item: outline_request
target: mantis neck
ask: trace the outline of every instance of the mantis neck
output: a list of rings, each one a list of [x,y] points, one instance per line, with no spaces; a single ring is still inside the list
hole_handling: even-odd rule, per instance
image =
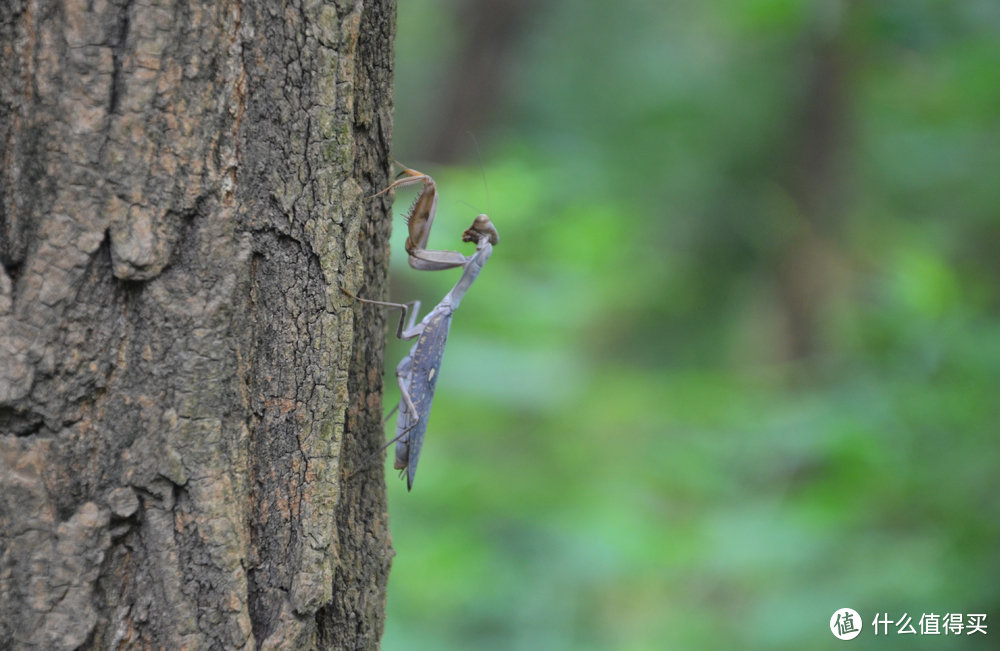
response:
[[[492,252],[492,246],[487,239],[483,238],[479,242],[476,253],[471,256],[464,267],[463,274],[456,284],[444,298],[442,302],[448,301],[453,309],[457,308],[465,294],[475,281]]]

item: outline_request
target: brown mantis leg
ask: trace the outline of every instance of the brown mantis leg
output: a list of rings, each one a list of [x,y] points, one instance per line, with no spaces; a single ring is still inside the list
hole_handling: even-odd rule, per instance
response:
[[[436,185],[430,176],[402,165],[398,163],[406,176],[393,182],[386,189],[373,196],[378,196],[391,190],[423,183],[423,188],[405,216],[408,228],[408,235],[405,245],[410,266],[418,270],[441,270],[463,266],[467,263],[468,257],[456,251],[430,250],[426,248],[436,211],[437,197]]]

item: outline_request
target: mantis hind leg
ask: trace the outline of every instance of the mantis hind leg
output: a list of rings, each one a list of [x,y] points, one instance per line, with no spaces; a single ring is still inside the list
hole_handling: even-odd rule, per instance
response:
[[[415,423],[384,444],[376,451],[367,457],[356,470],[347,475],[344,479],[349,479],[370,466],[371,463],[391,445],[405,438],[417,423]],[[405,471],[406,466],[402,467]]]

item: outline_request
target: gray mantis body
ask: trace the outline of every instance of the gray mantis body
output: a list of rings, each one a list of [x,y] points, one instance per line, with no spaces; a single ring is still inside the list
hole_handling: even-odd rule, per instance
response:
[[[436,186],[429,176],[404,168],[407,177],[393,183],[387,190],[420,182],[425,186],[411,208],[407,218],[409,234],[406,243],[410,266],[420,270],[439,270],[462,267],[462,275],[456,284],[420,322],[415,324],[420,305],[419,301],[405,304],[357,299],[362,301],[400,309],[401,313],[396,335],[403,340],[417,339],[407,355],[397,365],[396,374],[401,396],[395,436],[389,443],[396,442],[394,467],[406,473],[408,491],[412,487],[432,404],[441,364],[453,314],[491,255],[493,246],[499,239],[497,231],[488,216],[480,214],[463,234],[463,242],[476,242],[476,252],[469,256],[453,251],[427,250],[426,246],[436,207]],[[411,318],[406,322],[408,311]]]

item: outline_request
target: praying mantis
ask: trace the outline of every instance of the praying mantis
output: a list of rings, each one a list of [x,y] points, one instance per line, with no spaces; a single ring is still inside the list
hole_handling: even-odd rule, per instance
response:
[[[477,278],[499,240],[498,232],[488,216],[480,213],[462,236],[462,242],[476,242],[476,251],[469,257],[457,251],[430,250],[426,248],[437,205],[437,187],[429,175],[402,166],[404,176],[378,194],[409,185],[422,184],[423,188],[406,215],[408,234],[405,245],[410,266],[414,269],[432,271],[461,267],[463,271],[458,281],[436,306],[430,310],[420,322],[416,324],[421,302],[395,303],[358,298],[346,290],[341,290],[356,300],[401,310],[396,336],[403,340],[417,339],[408,354],[397,365],[396,374],[401,396],[395,436],[386,446],[396,443],[394,468],[406,472],[407,490],[411,490],[427,426],[444,351],[453,315],[465,295]]]

